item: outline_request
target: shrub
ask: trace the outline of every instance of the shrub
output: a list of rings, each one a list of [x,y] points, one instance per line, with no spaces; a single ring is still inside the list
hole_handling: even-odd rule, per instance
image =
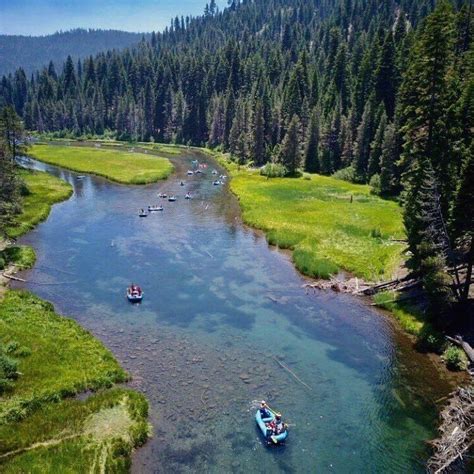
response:
[[[372,238],[376,238],[378,239],[382,238],[382,233],[380,229],[381,228],[373,228],[371,231],[371,236]]]
[[[370,180],[369,184],[371,188],[371,194],[377,195],[381,195],[381,184],[380,177],[378,174],[374,174]]]
[[[442,352],[442,348],[444,344],[444,339],[442,335],[433,329],[431,324],[426,323],[420,333],[419,338],[418,348],[421,350],[434,352],[439,354]]]
[[[260,174],[264,176],[266,176],[270,178],[282,177],[286,176],[288,172],[285,166],[281,165],[281,164],[269,162],[260,169]]]
[[[356,176],[355,169],[351,166],[339,170],[332,175],[333,178],[351,182],[356,182]]]
[[[461,370],[465,370],[467,367],[467,358],[462,349],[452,345],[449,345],[443,353],[442,357],[445,362],[448,369],[457,371]]]
[[[23,182],[21,182],[20,187],[20,195],[23,197],[31,195],[31,192],[27,185]]]
[[[0,394],[11,387],[11,382],[17,378],[17,368],[18,366],[17,361],[6,355],[0,352]]]
[[[0,256],[0,270],[3,270],[5,268],[6,264],[6,262],[3,256],[1,254]]]

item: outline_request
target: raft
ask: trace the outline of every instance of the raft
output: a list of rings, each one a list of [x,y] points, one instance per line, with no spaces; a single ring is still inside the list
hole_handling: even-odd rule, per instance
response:
[[[127,290],[127,298],[130,302],[135,303],[141,302],[143,298],[143,291],[142,291],[138,294],[132,294],[130,288],[128,289]]]
[[[260,412],[260,410],[257,410],[255,417],[257,424],[265,439],[268,444],[274,444],[271,438],[272,436],[272,430],[267,427],[265,423],[269,423],[274,420],[275,417],[273,413],[269,411],[270,417],[262,419]],[[277,442],[276,444],[281,444],[285,441],[288,436],[288,428],[284,432],[274,437]]]

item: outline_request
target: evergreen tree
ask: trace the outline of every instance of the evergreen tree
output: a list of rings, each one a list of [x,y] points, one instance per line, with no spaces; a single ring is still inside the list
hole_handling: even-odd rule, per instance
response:
[[[362,120],[357,130],[354,152],[354,158],[356,178],[358,181],[364,183],[368,181],[368,167],[370,155],[370,147],[374,134],[374,113],[372,101],[371,100],[367,102],[362,118]]]
[[[403,165],[408,168],[413,161],[428,158],[435,171],[437,180],[440,185],[443,212],[447,213],[450,197],[455,187],[452,180],[454,176],[450,171],[452,163],[450,158],[448,111],[450,107],[452,86],[452,77],[449,73],[453,63],[454,37],[453,33],[454,18],[451,4],[446,0],[441,0],[433,14],[428,17],[416,42],[401,92],[401,115],[404,138]]]
[[[390,30],[387,34],[383,45],[375,74],[375,89],[376,97],[378,102],[382,101],[384,103],[386,113],[389,119],[393,118],[395,107],[396,83],[397,75],[395,61],[395,47],[392,33]]]
[[[464,280],[464,284],[460,290],[460,301],[467,301],[473,278],[474,252],[474,153],[474,146],[467,155],[464,165],[454,204],[452,229],[454,240],[456,241],[459,251],[463,256],[463,262],[466,266],[466,270]]]
[[[251,159],[253,160],[256,166],[260,166],[264,164],[266,160],[265,149],[265,134],[264,113],[262,101],[257,100],[251,116],[250,129],[250,137],[249,150]]]
[[[387,126],[387,117],[384,111],[375,134],[374,139],[370,145],[370,152],[368,168],[368,176],[369,178],[376,174],[379,174],[381,170],[381,158],[382,154],[385,131]]]
[[[397,175],[397,171],[396,164],[399,157],[399,149],[397,137],[397,131],[394,124],[388,124],[385,130],[383,140],[382,151],[380,161],[380,189],[382,195],[394,195],[398,192]]]
[[[71,56],[68,56],[64,68],[64,89],[65,93],[72,95],[75,93],[76,87],[76,78],[74,64]]]
[[[288,130],[283,140],[277,161],[282,164],[287,170],[289,176],[294,176],[301,165],[301,148],[299,139],[300,123],[298,117],[294,115],[289,124]]]
[[[308,135],[308,139],[306,145],[304,153],[304,168],[306,172],[313,173],[317,173],[320,171],[319,154],[319,142],[320,138],[319,121],[319,115],[315,109],[311,116],[311,117]]]
[[[22,126],[19,118],[11,107],[5,107],[0,112],[0,235],[5,237],[7,228],[13,224],[15,215],[19,213],[21,209],[20,193],[21,183],[15,162],[15,158],[19,151],[20,143],[24,140]]]

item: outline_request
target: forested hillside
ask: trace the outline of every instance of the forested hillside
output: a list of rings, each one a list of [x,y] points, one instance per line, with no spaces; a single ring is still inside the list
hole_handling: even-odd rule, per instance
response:
[[[371,183],[375,192],[386,196],[402,194],[413,270],[422,275],[437,312],[443,311],[439,302],[467,300],[472,271],[474,219],[472,201],[473,178],[472,133],[474,110],[472,1],[424,0],[234,0],[224,12],[217,12],[213,1],[200,19],[176,18],[165,32],[156,34],[130,51],[102,53],[84,60],[78,67],[69,57],[63,69],[51,66],[36,73],[30,82],[21,69],[13,77],[3,78],[0,88],[0,101],[13,105],[29,129],[75,135],[102,134],[110,129],[121,140],[164,141],[216,147],[229,152],[239,163],[250,162],[260,166],[271,160],[283,166],[283,172],[292,175],[302,166],[306,171],[333,174],[355,182]]]
[[[65,32],[60,32],[50,35],[36,37],[32,36],[8,35],[0,35],[0,75],[14,73],[17,68],[23,68],[27,75],[47,65],[50,60],[61,66],[69,54],[75,59],[77,59],[112,49],[123,49],[139,42],[143,34],[111,30],[94,30],[76,29]]]

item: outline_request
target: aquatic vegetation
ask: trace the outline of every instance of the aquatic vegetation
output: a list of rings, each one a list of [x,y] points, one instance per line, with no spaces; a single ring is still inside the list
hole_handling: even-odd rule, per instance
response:
[[[272,245],[293,250],[293,260],[298,269],[309,276],[326,278],[342,269],[370,281],[389,279],[401,264],[404,245],[393,241],[403,239],[404,233],[400,206],[396,202],[385,200],[371,194],[369,186],[354,184],[329,177],[312,174],[309,179],[281,178],[268,179],[257,172],[228,162],[224,157],[216,155],[232,174],[231,189],[239,198],[244,221],[249,225],[263,230]]]
[[[22,198],[22,213],[18,216],[16,224],[8,229],[8,236],[16,238],[32,229],[40,222],[46,219],[48,216],[52,205],[68,198],[72,193],[72,187],[66,182],[46,173],[36,171],[22,170],[21,177],[25,183],[28,191]]]
[[[173,172],[173,167],[167,158],[117,149],[111,149],[75,146],[45,145],[33,145],[30,151],[31,156],[43,162],[63,167],[74,171],[95,174],[123,184],[148,184],[168,177]]]

